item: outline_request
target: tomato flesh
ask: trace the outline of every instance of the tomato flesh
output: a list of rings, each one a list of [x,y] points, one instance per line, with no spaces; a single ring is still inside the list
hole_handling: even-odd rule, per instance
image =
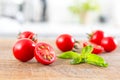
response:
[[[91,42],[83,42],[83,45],[84,47],[89,45],[93,46],[93,50],[92,53],[97,54],[99,54],[103,52],[104,50],[104,48],[102,46],[95,44]]]
[[[48,45],[50,44],[45,43],[41,42],[43,43],[37,43],[35,47],[34,54],[37,61],[41,63],[46,65],[50,64],[54,62],[56,58],[54,50],[52,47],[53,46]]]

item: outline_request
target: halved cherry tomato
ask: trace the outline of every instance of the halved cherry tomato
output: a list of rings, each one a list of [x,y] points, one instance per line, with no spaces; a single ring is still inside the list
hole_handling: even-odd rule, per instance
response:
[[[53,63],[55,61],[56,57],[54,50],[52,47],[52,46],[49,45],[49,44],[41,42],[42,43],[37,43],[35,47],[34,54],[37,61],[43,64],[47,65]]]
[[[116,40],[112,37],[104,37],[101,41],[101,46],[105,48],[103,49],[107,52],[110,52],[116,49],[117,48],[117,44]]]
[[[91,42],[83,42],[83,45],[84,47],[89,45],[93,46],[93,50],[92,53],[97,54],[99,54],[103,52],[104,50],[104,48],[102,46],[95,44]]]
[[[25,31],[21,33],[19,33],[18,38],[19,39],[25,38],[29,38],[30,39],[36,43],[37,41],[36,34],[31,31]]]
[[[104,32],[101,30],[97,30],[95,31],[91,34],[89,34],[89,41],[96,44],[100,45],[101,44],[101,40],[104,38]]]
[[[15,58],[23,62],[25,62],[31,60],[34,56],[35,43],[30,39],[24,38],[25,39],[20,39],[14,44],[13,49],[13,53]]]
[[[75,42],[74,38],[70,35],[68,34],[61,34],[61,35],[57,37],[56,42],[57,47],[62,51],[63,51],[63,52],[72,50],[74,46]]]

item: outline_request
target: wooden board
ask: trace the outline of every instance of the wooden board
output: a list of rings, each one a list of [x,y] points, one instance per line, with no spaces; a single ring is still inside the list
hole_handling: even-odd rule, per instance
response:
[[[57,59],[56,62],[50,65],[46,66],[39,63],[37,63],[35,59],[30,60],[32,61],[26,62],[24,63],[19,61],[14,58],[12,51],[12,47],[15,42],[15,40],[13,39],[0,39],[0,80],[120,80],[120,47],[119,47],[114,51],[110,53],[102,54],[100,56],[104,57],[105,60],[109,63],[109,67],[105,68],[97,67],[93,65],[85,64],[75,65],[71,65],[69,64],[69,60]],[[47,39],[45,40],[41,40],[42,42],[46,42],[50,44],[54,47],[55,50],[57,55],[61,54],[60,53],[60,51],[56,48],[54,40],[51,40]]]

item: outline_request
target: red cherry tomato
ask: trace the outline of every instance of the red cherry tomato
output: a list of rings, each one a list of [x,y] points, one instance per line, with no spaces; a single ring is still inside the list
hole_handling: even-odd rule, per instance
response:
[[[103,46],[105,51],[108,52],[110,52],[116,49],[117,48],[117,44],[114,38],[112,37],[104,37],[101,41],[101,46]]]
[[[21,60],[19,61],[25,62],[32,59],[34,56],[34,52],[35,44],[32,40],[25,38],[24,39],[20,39],[14,44],[13,49],[13,53],[16,59]]]
[[[56,44],[59,49],[64,52],[67,51],[69,51],[73,49],[75,42],[74,38],[70,35],[68,34],[63,34],[59,36],[58,36],[56,40]]]
[[[52,47],[53,46],[48,45],[50,44],[44,43],[37,43],[35,47],[35,49],[34,54],[37,61],[43,64],[47,65],[53,63],[55,61],[56,57],[54,50]]]
[[[21,33],[20,32],[18,39],[24,38],[28,38],[35,42],[37,42],[36,34],[30,31],[25,31]]]
[[[84,47],[89,45],[93,46],[93,50],[92,53],[97,54],[99,54],[103,52],[104,50],[104,48],[102,46],[95,44],[91,42],[84,42],[83,45]]]
[[[97,30],[91,34],[89,40],[89,41],[99,45],[101,44],[101,41],[104,36],[104,32],[101,30]]]

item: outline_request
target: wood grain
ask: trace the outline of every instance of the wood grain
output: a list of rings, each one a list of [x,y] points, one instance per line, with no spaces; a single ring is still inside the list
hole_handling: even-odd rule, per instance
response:
[[[109,66],[106,68],[97,67],[93,65],[85,64],[75,65],[71,65],[69,64],[69,60],[57,59],[53,64],[46,66],[36,62],[37,61],[33,58],[31,61],[27,62],[21,62],[15,59],[12,52],[12,47],[16,40],[14,39],[0,39],[0,80],[120,80],[120,47],[119,47],[114,51],[110,53],[106,53],[99,55],[105,58],[104,59],[109,63]],[[41,40],[41,42],[46,42],[50,44],[54,47],[56,53],[58,56],[61,52],[56,48],[54,41],[55,42],[54,40],[44,39],[46,40]]]

